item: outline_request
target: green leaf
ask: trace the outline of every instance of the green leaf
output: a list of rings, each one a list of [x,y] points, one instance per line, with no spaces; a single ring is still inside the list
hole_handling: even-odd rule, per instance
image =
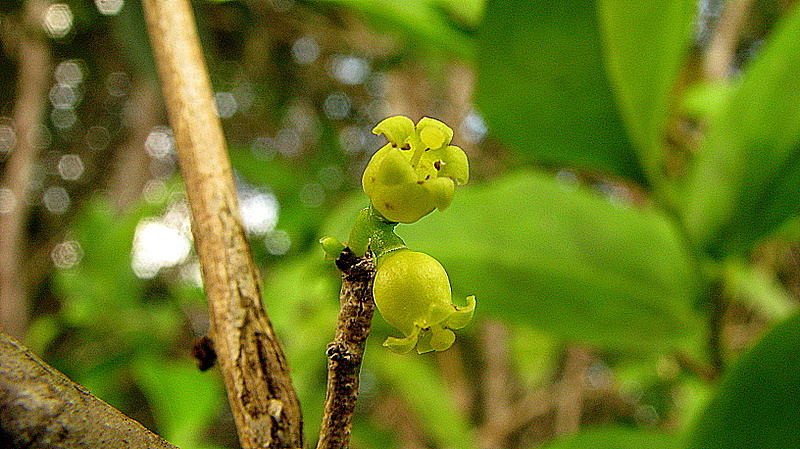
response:
[[[193,360],[188,359],[177,361],[162,359],[157,356],[143,356],[133,362],[133,367],[138,384],[147,398],[157,423],[159,434],[174,444],[183,447],[209,447],[206,441],[211,430],[210,426],[220,413],[225,396],[221,379],[217,371],[201,372]]]
[[[471,58],[474,53],[474,41],[471,35],[471,30],[476,27],[481,15],[482,0],[408,0],[401,2],[391,2],[376,0],[315,0],[320,3],[340,4],[359,12],[372,19],[376,27],[394,32],[401,32],[415,41],[432,49],[442,50],[444,54]]]
[[[577,435],[562,438],[547,446],[546,449],[667,449],[680,447],[679,438],[675,436],[651,431],[636,430],[618,427],[595,429],[583,432]]]
[[[796,314],[771,330],[758,344],[742,357],[735,367],[728,373],[716,394],[691,433],[689,449],[742,449],[746,448],[761,449],[779,449],[795,447],[800,439],[800,353],[800,314]]]
[[[728,97],[723,110],[709,117],[710,128],[704,147],[699,155],[688,185],[688,196],[684,211],[687,229],[700,246],[716,256],[727,254],[746,254],[755,242],[780,226],[784,221],[800,212],[797,192],[800,187],[800,107],[800,80],[796,75],[800,68],[800,42],[796,38],[800,31],[800,9],[796,9],[774,32],[758,59],[746,70],[742,79]]]
[[[488,3],[483,26],[478,39],[478,69],[476,101],[489,126],[490,133],[511,145],[528,161],[542,162],[610,172],[644,183],[644,177],[628,137],[606,73],[596,9],[593,2],[537,2],[502,0]]]
[[[597,0],[608,74],[615,91],[631,140],[635,143],[649,181],[656,187],[663,187],[665,162],[663,143],[667,122],[669,97],[689,47],[695,16],[695,1],[689,0],[672,1],[666,0],[635,2],[628,0]]]
[[[685,337],[698,335],[696,317],[690,306],[694,298],[696,277],[690,257],[672,223],[656,211],[644,208],[636,209],[602,198],[590,192],[560,184],[554,177],[524,171],[502,179],[491,185],[460,189],[453,205],[445,211],[432,214],[412,226],[399,227],[398,231],[410,248],[428,253],[438,259],[449,273],[452,286],[462,297],[471,294],[477,295],[476,317],[487,313],[529,323],[564,337],[620,347],[670,346]]]

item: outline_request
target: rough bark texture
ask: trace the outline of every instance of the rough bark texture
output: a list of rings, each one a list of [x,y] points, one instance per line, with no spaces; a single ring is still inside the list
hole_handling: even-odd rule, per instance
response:
[[[196,249],[201,263],[210,316],[210,335],[213,341],[243,448],[303,448],[302,421],[299,403],[292,385],[286,360],[262,305],[258,275],[241,225],[232,173],[220,122],[218,118],[189,0],[144,0],[143,5],[169,115],[176,141],[180,165],[192,214]]]
[[[61,448],[158,449],[176,448],[101,400],[48,365],[8,335],[0,333],[0,433],[0,447],[18,448],[42,448],[57,449]]]
[[[357,399],[360,368],[375,306],[372,293],[372,287],[375,275],[375,266],[371,257],[357,258],[349,249],[345,249],[335,263],[342,273],[342,286],[340,296],[341,305],[335,338],[328,346],[328,377],[326,399],[319,441],[316,449],[345,449],[349,447],[353,413]]]
[[[17,76],[16,99],[12,115],[14,129],[16,133],[16,143],[5,165],[5,169],[0,180],[0,187],[9,189],[13,204],[8,212],[0,214],[0,329],[18,337],[23,335],[27,327],[28,308],[26,276],[21,268],[25,249],[25,226],[28,218],[30,189],[29,184],[38,152],[37,138],[41,119],[45,111],[52,67],[50,49],[41,25],[41,17],[48,3],[38,0],[28,0],[25,4],[23,20],[19,25],[21,38],[17,48],[17,57],[19,68]]]

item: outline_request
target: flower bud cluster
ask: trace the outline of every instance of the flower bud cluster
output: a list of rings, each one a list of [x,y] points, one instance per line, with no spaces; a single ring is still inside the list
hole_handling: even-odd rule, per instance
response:
[[[362,179],[363,189],[371,201],[370,207],[361,211],[353,226],[348,246],[357,255],[362,256],[369,248],[376,259],[376,275],[373,288],[374,303],[385,320],[403,334],[402,338],[388,337],[383,345],[396,352],[405,354],[416,347],[418,353],[447,350],[455,341],[453,330],[466,326],[473,316],[475,305],[475,296],[468,297],[465,307],[452,304],[451,289],[447,273],[439,262],[427,254],[409,250],[394,232],[394,227],[399,223],[413,223],[436,209],[443,210],[452,202],[456,185],[467,183],[469,176],[468,159],[460,148],[450,145],[453,135],[453,130],[440,121],[425,117],[415,125],[408,117],[396,116],[381,121],[372,132],[387,136],[388,143],[376,152],[365,169]],[[330,236],[320,240],[328,256],[334,256],[343,246]]]

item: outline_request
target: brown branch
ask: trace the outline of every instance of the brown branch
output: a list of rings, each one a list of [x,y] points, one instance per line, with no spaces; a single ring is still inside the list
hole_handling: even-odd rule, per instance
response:
[[[591,354],[588,348],[579,344],[567,346],[567,351],[563,369],[562,377],[557,388],[557,395],[555,399],[555,413],[554,431],[557,436],[573,434],[578,432],[583,414],[583,405],[585,393],[585,375],[591,360]]]
[[[704,55],[703,67],[706,77],[712,80],[722,80],[728,78],[731,74],[737,49],[740,39],[741,32],[749,16],[754,0],[737,0],[730,2],[726,2],[716,26],[712,38],[709,43]]]
[[[48,365],[8,335],[0,333],[0,431],[1,447],[47,448],[130,448],[175,449],[175,447],[101,400],[93,396],[83,387],[73,382],[61,373]]]
[[[0,328],[17,337],[22,336],[27,328],[28,311],[26,278],[21,266],[25,249],[25,226],[28,217],[30,192],[29,185],[38,151],[37,138],[41,119],[44,113],[52,65],[49,46],[41,26],[41,18],[47,4],[37,0],[29,0],[25,2],[24,17],[19,25],[20,39],[17,49],[18,66],[16,100],[12,114],[16,140],[16,144],[6,162],[0,185],[10,191],[13,204],[8,212],[0,214]]]
[[[357,400],[360,368],[375,306],[372,294],[372,286],[375,274],[375,266],[370,255],[358,259],[347,247],[335,262],[342,274],[342,286],[340,294],[341,305],[335,338],[328,346],[328,377],[326,398],[322,423],[317,449],[348,449],[349,445],[354,408]]]
[[[179,161],[192,214],[195,243],[202,267],[210,317],[210,335],[213,341],[243,448],[303,448],[301,411],[289,374],[288,364],[263,307],[258,274],[241,224],[231,167],[220,122],[218,118],[189,0],[144,0],[143,4],[147,25],[178,150]]]

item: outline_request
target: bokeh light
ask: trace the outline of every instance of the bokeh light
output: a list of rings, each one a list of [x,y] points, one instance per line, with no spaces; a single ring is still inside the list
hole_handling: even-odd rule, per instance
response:
[[[63,3],[53,3],[46,9],[44,16],[44,27],[49,36],[53,38],[63,38],[69,33],[73,25],[73,13],[68,5]]]
[[[261,236],[266,234],[273,230],[277,224],[279,212],[279,204],[277,199],[274,194],[268,192],[258,191],[240,193],[239,200],[242,222],[245,229],[248,233]]]
[[[273,143],[279,152],[286,157],[291,157],[299,155],[301,151],[302,145],[299,133],[295,129],[289,128],[285,128],[278,131],[273,141]]]
[[[111,137],[109,130],[105,127],[96,125],[88,128],[86,135],[85,141],[89,149],[94,151],[105,150],[110,143]]]
[[[13,150],[16,143],[16,133],[10,119],[5,117],[0,117],[0,159],[2,158]]]
[[[459,129],[464,139],[472,143],[480,142],[488,132],[488,128],[484,120],[475,110],[471,110],[464,118]]]
[[[158,159],[162,159],[174,154],[175,148],[175,144],[171,128],[160,126],[155,126],[148,135],[145,141],[145,151],[152,157]]]
[[[60,157],[57,167],[60,177],[65,180],[74,181],[79,179],[82,175],[84,171],[84,165],[82,159],[79,155],[71,154],[65,154]]]
[[[296,63],[303,65],[309,65],[316,61],[320,54],[320,48],[316,38],[310,35],[304,35],[297,39],[292,45],[291,52],[293,59]]]
[[[115,15],[119,13],[122,9],[124,5],[124,0],[95,0],[95,4],[99,12],[104,15]]]
[[[340,92],[335,92],[328,95],[324,101],[323,108],[324,112],[330,119],[339,120],[347,118],[351,112],[352,102],[347,94]]]
[[[158,179],[154,179],[146,182],[142,191],[143,199],[150,204],[158,204],[162,203],[166,200],[168,191],[166,183],[162,180]]]
[[[49,95],[49,99],[53,107],[59,109],[71,109],[75,107],[79,100],[76,90],[70,85],[55,84],[50,90]]]
[[[283,230],[274,230],[266,235],[264,239],[264,244],[268,252],[273,255],[285,255],[291,248],[291,239],[288,233]]]
[[[357,85],[362,83],[366,80],[370,73],[370,66],[366,59],[359,57],[350,55],[346,56],[340,55],[332,57],[330,69],[332,76],[338,81],[347,85]]]
[[[128,94],[130,90],[130,76],[123,72],[112,72],[107,76],[105,85],[108,93],[113,97],[122,97]]]
[[[159,221],[151,220],[144,220],[137,226],[134,237],[132,250],[131,265],[134,272],[138,277],[146,279],[155,277],[162,268],[172,267],[186,260],[191,251],[191,241],[184,233]]]
[[[365,146],[367,138],[366,132],[359,126],[352,125],[350,126],[346,126],[341,129],[338,137],[341,148],[348,153],[356,153],[362,151]]]
[[[235,96],[230,92],[217,92],[215,95],[216,108],[218,117],[224,119],[231,118],[236,113],[239,106]]]
[[[337,190],[342,187],[344,179],[344,173],[341,167],[336,165],[330,165],[320,169],[318,173],[318,177],[323,187],[327,190]]]
[[[51,259],[55,267],[61,269],[66,269],[71,268],[79,264],[83,256],[83,251],[79,242],[75,240],[67,240],[54,246],[50,253]]]
[[[55,108],[51,110],[50,117],[53,126],[61,130],[65,130],[71,128],[76,124],[77,120],[77,115],[73,109],[65,109]]]
[[[44,190],[42,197],[43,204],[48,211],[55,214],[62,214],[67,211],[71,203],[70,197],[67,191],[63,187],[57,186],[51,186]]]
[[[267,136],[260,136],[253,139],[250,146],[250,150],[253,155],[264,160],[272,160],[277,152],[272,138]]]
[[[307,183],[301,187],[299,194],[299,201],[305,206],[311,208],[316,208],[322,205],[326,198],[326,194],[322,185],[318,183]]]
[[[69,86],[74,87],[80,84],[84,78],[84,74],[79,60],[66,60],[59,63],[54,70],[54,78],[57,83],[62,86]]]

